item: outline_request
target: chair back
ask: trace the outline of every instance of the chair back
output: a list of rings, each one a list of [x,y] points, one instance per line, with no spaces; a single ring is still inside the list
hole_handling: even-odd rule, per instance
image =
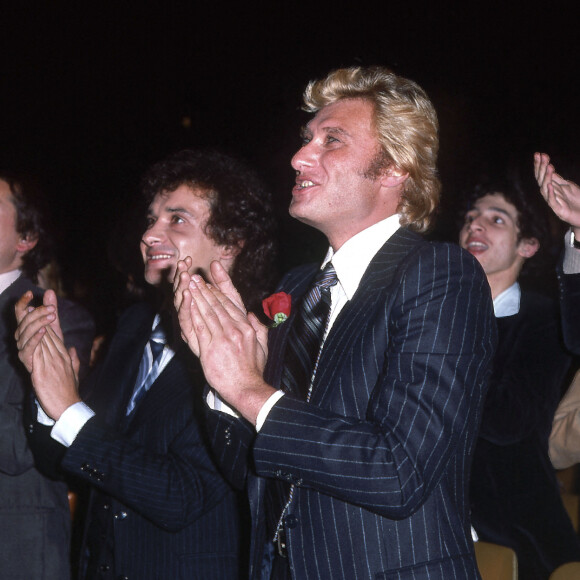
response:
[[[517,558],[515,552],[510,548],[492,543],[479,541],[475,543],[475,554],[478,567],[483,580],[517,580],[518,574]]]
[[[580,562],[571,562],[562,565],[555,570],[550,576],[549,580],[576,580],[580,579]]]

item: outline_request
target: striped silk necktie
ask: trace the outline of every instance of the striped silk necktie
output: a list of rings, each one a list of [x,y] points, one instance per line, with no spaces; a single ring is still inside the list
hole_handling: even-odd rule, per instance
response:
[[[158,323],[153,331],[149,340],[145,347],[138,372],[134,390],[126,411],[127,416],[133,411],[145,395],[159,374],[159,365],[166,342],[166,338],[161,323]]]
[[[312,285],[306,294],[290,331],[284,359],[284,366],[282,376],[282,383],[284,390],[300,394],[304,399],[308,400],[310,387],[330,312],[331,301],[329,289],[337,283],[337,275],[330,261],[316,277]]]

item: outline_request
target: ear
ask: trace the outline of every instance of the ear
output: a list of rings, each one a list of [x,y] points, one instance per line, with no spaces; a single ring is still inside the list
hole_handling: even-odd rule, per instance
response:
[[[390,165],[389,167],[385,168],[381,175],[380,180],[382,186],[390,188],[396,187],[404,183],[409,176],[408,172],[405,171],[398,167],[394,165]]]
[[[237,257],[244,245],[244,241],[242,241],[237,244],[225,245],[220,247],[220,260],[224,259],[229,260],[233,260]]]
[[[24,255],[35,247],[38,241],[38,235],[34,234],[27,234],[20,239],[16,246],[17,251]]]
[[[535,238],[524,238],[519,242],[517,250],[519,255],[526,259],[528,259],[534,256],[540,248],[539,241]]]

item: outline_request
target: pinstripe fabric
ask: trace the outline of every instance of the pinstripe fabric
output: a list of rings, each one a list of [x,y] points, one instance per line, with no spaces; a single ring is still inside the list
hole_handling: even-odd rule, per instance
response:
[[[205,381],[198,362],[186,349],[179,348],[129,419],[125,418],[125,409],[132,390],[144,345],[148,339],[154,313],[140,305],[128,311],[122,320],[101,371],[94,381],[93,396],[87,401],[97,414],[83,428],[65,455],[62,464],[65,469],[91,484],[92,490],[85,545],[95,556],[82,564],[89,569],[89,577],[149,580],[170,579],[239,579],[239,522],[236,497],[217,471],[209,456],[201,429],[203,403],[200,395]]]
[[[344,307],[328,335],[319,362],[310,404],[286,394],[274,407],[252,446],[253,461],[258,477],[249,475],[248,486],[253,517],[253,579],[257,576],[264,537],[263,482],[272,477],[295,484],[295,497],[285,521],[292,571],[294,580],[349,579],[397,579],[464,580],[478,578],[470,536],[467,491],[468,476],[495,340],[491,298],[485,276],[474,259],[454,245],[425,243],[419,236],[401,229],[388,241],[371,262],[353,299]],[[279,386],[282,371],[279,365],[292,320],[271,332],[266,380]],[[301,268],[287,276],[281,288],[297,299],[311,281],[315,269]],[[220,416],[218,422],[232,430],[235,422]]]

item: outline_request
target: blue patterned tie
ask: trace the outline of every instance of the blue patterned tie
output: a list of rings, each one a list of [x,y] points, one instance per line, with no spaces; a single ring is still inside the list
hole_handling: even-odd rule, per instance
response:
[[[149,340],[145,348],[138,372],[133,393],[128,405],[126,413],[128,415],[134,410],[145,395],[159,374],[159,365],[166,341],[165,334],[159,322],[153,331]]]
[[[337,275],[330,261],[316,277],[312,285],[304,297],[298,313],[290,331],[284,359],[284,366],[282,376],[283,390],[301,394],[304,399],[308,399],[309,390],[327,323],[331,306],[330,288],[337,283]]]

